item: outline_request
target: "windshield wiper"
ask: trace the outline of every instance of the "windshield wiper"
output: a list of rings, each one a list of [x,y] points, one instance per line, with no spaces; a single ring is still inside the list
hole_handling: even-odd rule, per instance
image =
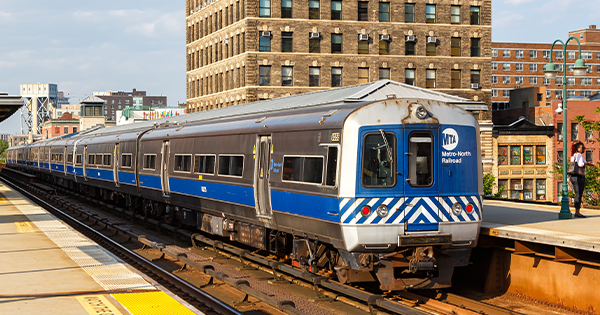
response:
[[[379,130],[381,134],[387,150],[388,156],[391,164],[392,162],[393,164],[393,160],[392,151],[389,145],[383,129],[379,129]]]

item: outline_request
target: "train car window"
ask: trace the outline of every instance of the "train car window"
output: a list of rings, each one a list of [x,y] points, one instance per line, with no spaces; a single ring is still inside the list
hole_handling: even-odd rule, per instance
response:
[[[362,178],[362,185],[369,188],[389,188],[394,186],[396,182],[395,170],[396,152],[396,137],[391,133],[385,133],[387,142],[392,155],[391,160],[388,151],[388,147],[383,138],[381,133],[374,133],[365,135],[363,149]]]
[[[326,178],[326,185],[329,186],[336,186],[337,184],[337,170],[338,152],[338,148],[336,147],[328,147],[327,165]]]
[[[219,155],[218,175],[229,176],[242,177],[243,173],[243,164],[244,156],[238,155]]]
[[[191,155],[175,155],[174,171],[177,172],[184,172],[189,173],[191,169]]]
[[[65,162],[69,163],[73,163],[73,154],[67,154],[67,161]]]
[[[195,155],[194,162],[194,173],[201,174],[209,174],[214,175],[215,166],[215,162],[216,158],[215,155]]]
[[[96,165],[101,166],[103,165],[103,154],[96,154],[96,160],[95,158]]]
[[[413,132],[409,137],[409,182],[412,187],[427,187],[433,185],[433,138],[430,132]]]
[[[112,161],[112,155],[110,154],[104,154],[103,157],[103,165],[105,166],[109,166],[110,168]]]
[[[132,154],[122,154],[121,159],[121,167],[126,168],[131,168],[132,164]]]
[[[95,163],[95,155],[93,154],[89,154],[88,157],[88,163],[86,164],[90,165],[94,165]]]
[[[77,154],[76,157],[76,165],[81,165],[82,163],[82,156],[81,154]]]
[[[144,157],[144,165],[143,169],[150,170],[155,170],[156,155],[154,154],[145,154]]]
[[[288,156],[284,156],[284,159],[282,175],[282,181],[288,181],[321,184],[323,179],[324,159],[323,157],[316,157],[312,156],[306,157]]]
[[[63,162],[64,156],[63,154],[57,154],[57,161],[59,162]]]

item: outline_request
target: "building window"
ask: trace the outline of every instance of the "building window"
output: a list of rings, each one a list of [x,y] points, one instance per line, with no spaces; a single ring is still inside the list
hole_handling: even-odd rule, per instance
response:
[[[537,83],[537,77],[529,77],[529,84],[532,85],[536,85]]]
[[[369,41],[367,40],[360,40],[360,38],[359,37],[358,46],[358,54],[369,54]]]
[[[516,50],[515,52],[516,58],[521,59],[523,58],[523,50]]]
[[[382,22],[389,22],[390,20],[390,6],[389,8],[390,3],[388,2],[379,2],[379,21]]]
[[[586,154],[586,161],[591,162],[593,162],[593,151],[589,151],[589,150],[585,152]]]
[[[368,83],[369,81],[369,68],[358,68],[358,84]]]
[[[471,6],[470,11],[470,24],[473,25],[480,25],[480,7],[478,6]]]
[[[426,23],[436,23],[436,5],[434,4],[426,4],[426,20],[425,18]]]
[[[496,62],[492,62],[492,70],[498,70],[498,64]]]
[[[555,84],[558,85],[562,85],[563,83],[563,78],[561,77],[556,77],[555,80]]]
[[[503,71],[510,71],[511,68],[511,64],[509,63],[503,63]]]
[[[594,139],[593,135],[593,131],[591,130],[585,130],[585,140],[588,141],[593,141]]]
[[[130,103],[129,100],[125,100],[125,104],[129,104]]]
[[[480,70],[471,70],[471,84],[480,84]]]
[[[510,90],[503,90],[503,97],[510,97]]]
[[[427,43],[426,46],[426,56],[436,56],[436,44],[434,43]]]
[[[460,10],[461,7],[456,5],[452,5],[451,8],[451,24],[460,24],[461,19],[460,14],[461,13]]]
[[[114,98],[112,101],[111,99],[111,104],[114,104],[115,102]]]
[[[563,96],[562,91],[563,90],[558,90],[554,92],[556,93],[555,94],[556,98],[561,99],[562,99]]]
[[[271,7],[270,0],[259,0],[259,17],[270,17],[271,15]]]
[[[555,58],[558,59],[563,59],[564,53],[563,55],[563,51],[555,51]]]
[[[309,53],[320,53],[320,38],[310,38],[309,41]]]
[[[73,133],[76,133],[77,131],[77,127],[72,127],[73,131]]]
[[[556,127],[557,137],[558,141],[562,141],[563,139],[563,124],[561,123],[557,123],[557,129]],[[557,96],[558,98],[558,95]],[[562,154],[561,155],[562,157]]]
[[[69,132],[68,131],[68,127],[64,127],[64,134],[68,134]]]
[[[543,80],[543,84],[545,85],[549,85],[550,83],[550,79],[548,79],[544,77]]]
[[[533,146],[523,146],[523,164],[526,165],[532,165],[534,164],[533,157]]]
[[[529,54],[530,58],[537,58],[537,51],[535,50],[529,50]]]
[[[313,87],[314,86],[320,86],[320,68],[318,67],[310,67],[309,70],[309,86]]]
[[[581,81],[581,85],[592,85],[592,78],[582,78],[580,79]]]
[[[575,85],[575,78],[571,77],[572,78],[567,78],[568,85]]]
[[[332,71],[332,87],[341,87],[342,85],[342,68],[340,67],[333,67],[331,71]]]
[[[259,81],[260,86],[268,86],[270,85],[271,73],[271,66],[259,66],[259,72],[260,76]]]
[[[331,1],[331,20],[342,20],[342,1],[337,1],[333,0],[335,1]]]
[[[269,37],[260,36],[259,39],[259,51],[271,51],[271,38]]]
[[[507,165],[508,163],[508,146],[499,146],[498,149],[498,165]]]
[[[388,68],[379,68],[379,80],[389,80],[390,78],[390,69]]]
[[[496,89],[492,89],[492,97],[497,97],[498,95],[498,91]]]
[[[427,69],[426,72],[426,88],[435,88],[436,86],[436,70],[434,69]]]
[[[516,63],[515,66],[515,70],[518,71],[523,71],[523,64],[521,63]]]
[[[320,1],[318,0],[309,0],[309,19],[320,19]]]
[[[282,32],[282,42],[281,51],[284,52],[293,52],[293,32]]]
[[[369,2],[367,1],[359,1],[358,4],[358,21],[368,21],[368,6]]]
[[[532,72],[537,72],[537,64],[533,63],[532,63],[530,64],[529,65],[529,71]]]
[[[577,123],[571,123],[571,140],[576,141],[574,140],[578,140],[578,135],[579,127],[578,129],[579,124]]]
[[[336,53],[342,53],[342,34],[332,34],[331,37],[331,53],[335,54]]]
[[[460,88],[461,86],[461,70],[452,69],[451,72],[451,88]]]
[[[591,97],[592,93],[592,91],[588,90],[584,90],[586,91],[581,91],[581,96],[587,98]]]
[[[292,18],[292,0],[281,0],[281,18]]]
[[[523,83],[523,77],[519,76],[518,76],[516,77],[515,78],[515,84],[522,85]]]
[[[409,85],[415,85],[415,69],[405,69],[405,83]]]
[[[382,55],[389,55],[390,53],[390,41],[388,40],[381,40],[380,38],[379,45],[379,54]]]
[[[414,23],[415,21],[415,4],[407,4],[409,3],[405,4],[405,23]],[[599,54],[599,60],[600,58],[600,52]]]
[[[289,66],[283,66],[282,69],[282,86],[292,86],[293,84],[293,67]]]
[[[492,76],[491,79],[491,83],[493,84],[497,84],[497,76]]]
[[[581,53],[582,55],[582,59],[592,59],[592,52],[583,52]]]
[[[479,57],[480,55],[480,38],[471,38],[471,57]]]
[[[504,50],[503,51],[503,57],[505,58],[509,58],[511,54],[510,55],[510,50],[506,50],[508,49]]]
[[[417,44],[413,41],[409,41],[405,43],[405,55],[415,55],[415,44]]]
[[[461,38],[459,37],[452,37],[451,40],[451,56],[461,56]]]
[[[574,51],[569,51],[567,52],[568,58],[569,59],[575,59],[576,55],[576,52]]]
[[[496,57],[498,56],[497,49],[492,49],[491,52],[492,57]]]
[[[519,146],[511,146],[510,149],[510,165],[520,165],[521,163],[521,154],[520,156],[521,147]]]

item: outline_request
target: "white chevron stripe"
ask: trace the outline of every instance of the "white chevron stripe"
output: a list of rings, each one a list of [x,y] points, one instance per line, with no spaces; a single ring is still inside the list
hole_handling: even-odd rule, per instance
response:
[[[449,198],[452,203],[450,206],[450,212],[449,212],[453,218],[455,222],[456,221],[460,221],[460,219],[452,212],[451,208],[453,204],[457,202],[457,200],[453,197],[449,197]]]
[[[442,222],[449,222],[449,220],[445,215],[439,208],[438,211],[438,215]],[[441,208],[445,208],[445,202],[444,202],[442,197],[439,197],[438,199],[439,205],[440,203]]]
[[[477,205],[477,210],[478,208],[480,212],[481,210],[481,206],[479,205],[479,201],[477,197],[471,196],[471,198],[475,205]],[[476,221],[480,221],[479,213],[477,211],[473,211],[472,214],[474,217]]]
[[[360,198],[356,200],[355,201],[342,215],[341,221],[344,222],[347,218],[356,208],[359,205],[364,201],[364,198]]]
[[[407,212],[407,210],[406,209],[402,210],[400,210],[400,208],[406,201],[406,199],[404,198],[397,203],[398,207],[397,206],[396,210],[401,212],[400,213],[398,216],[392,223],[393,224],[398,224],[404,220],[405,215]]]
[[[466,221],[472,221],[468,216],[468,214],[466,212],[466,207],[468,203],[470,203],[465,196],[461,196],[460,198],[461,200],[465,205],[465,209],[464,209],[462,217],[465,218]]]
[[[438,208],[432,200],[432,198],[426,198],[425,201],[429,206],[431,212],[428,212],[432,215],[436,215],[435,216],[431,222],[437,222],[437,218],[435,217],[439,217],[440,212],[438,209]],[[437,212],[437,216],[436,214]]]
[[[421,213],[423,206],[419,207],[408,220],[408,223],[414,223],[416,219]],[[418,197],[420,198],[416,198],[411,201],[411,204],[413,204],[410,209],[406,208],[404,212],[409,213],[413,210],[414,206],[423,198]]]
[[[363,216],[360,210],[355,216],[349,223],[350,224],[357,224],[355,223],[363,217]],[[367,204],[368,206],[372,208],[373,205],[378,202],[381,198],[372,198]],[[373,210],[375,209],[372,209],[372,211],[371,215],[377,215],[372,212],[374,212]]]
[[[387,216],[381,219],[378,223],[379,224],[385,224],[390,217],[394,215],[396,211],[399,211],[399,208],[402,204],[404,200],[404,198],[400,198],[395,204],[388,204],[388,207],[389,211]]]
[[[345,198],[340,202],[339,207],[340,211],[342,210],[344,206],[348,203],[351,198]]]

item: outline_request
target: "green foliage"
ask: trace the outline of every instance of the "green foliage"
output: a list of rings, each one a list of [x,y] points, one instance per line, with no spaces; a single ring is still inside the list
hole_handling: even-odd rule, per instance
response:
[[[587,166],[586,171],[585,190],[583,198],[583,203],[593,206],[600,206],[600,183],[597,178],[600,178],[600,167],[595,165],[593,166]],[[552,173],[554,173],[558,181],[562,181],[562,172],[563,168],[561,163],[553,163],[553,169]],[[568,184],[570,188],[568,194],[570,198],[574,198],[574,194],[572,190],[572,185],[569,179]],[[559,194],[562,190],[562,185],[558,187]]]
[[[506,187],[504,186],[499,188],[497,193],[493,194],[493,187],[496,186],[495,181],[495,176],[491,173],[484,173],[483,176],[483,185],[484,195],[487,196],[492,196],[498,198],[500,198],[502,194]]]
[[[6,160],[7,150],[9,143],[6,141],[0,139],[0,160]]]

